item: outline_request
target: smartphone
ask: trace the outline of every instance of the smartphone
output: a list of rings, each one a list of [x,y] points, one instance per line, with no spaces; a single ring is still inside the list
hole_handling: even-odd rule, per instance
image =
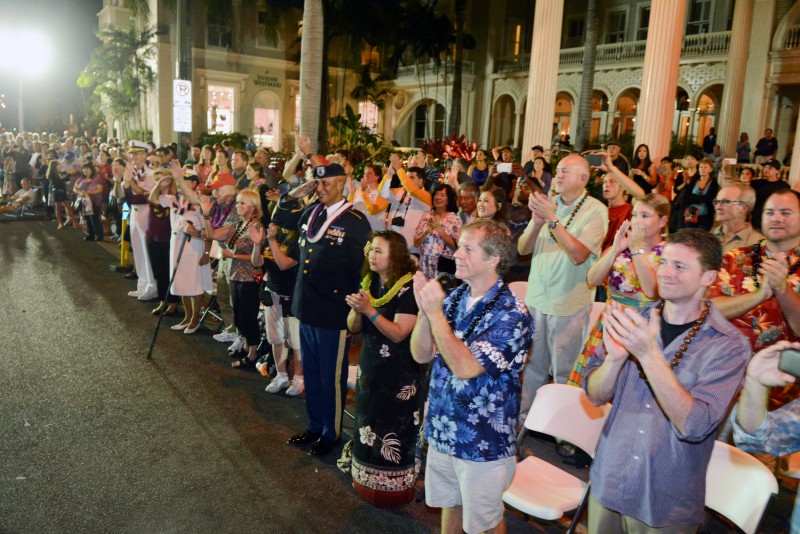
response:
[[[599,167],[603,161],[601,156],[595,153],[590,153],[585,156],[585,158],[591,167]]]
[[[736,165],[737,161],[737,159],[735,158],[724,158],[723,160],[723,164],[726,165]]]
[[[800,377],[800,350],[789,349],[781,351],[779,361],[779,370],[788,374],[790,374],[796,377]]]
[[[512,164],[510,163],[498,163],[497,166],[497,172],[500,173],[508,173],[512,172]]]

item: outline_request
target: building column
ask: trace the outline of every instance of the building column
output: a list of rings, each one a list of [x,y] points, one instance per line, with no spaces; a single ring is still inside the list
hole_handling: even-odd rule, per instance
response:
[[[734,155],[739,135],[743,108],[742,104],[746,75],[747,62],[751,36],[753,9],[753,0],[736,0],[727,63],[727,73],[719,117],[718,142],[724,155]]]
[[[790,170],[788,180],[794,189],[800,191],[800,115],[799,113],[795,129],[795,135],[792,156],[790,163]]]
[[[518,147],[520,142],[521,124],[523,119],[521,110],[515,112],[514,137],[514,147]]]
[[[741,102],[742,114],[740,130],[748,133],[751,139],[751,144],[755,150],[754,142],[761,138],[765,125],[768,102],[768,91],[767,84],[768,66],[775,6],[775,0],[754,0],[753,13],[758,13],[757,17],[752,18],[751,35],[746,67],[746,74],[743,97]]]
[[[669,21],[669,24],[652,24],[648,31],[640,99],[637,115],[636,145],[647,144],[652,158],[656,161],[669,153],[671,135],[670,124],[674,109],[686,9],[686,0],[652,0],[650,20],[657,21]]]
[[[560,45],[564,0],[537,0],[535,4],[534,25],[529,68],[527,101],[522,150],[522,161],[528,161],[531,157],[531,147],[535,145],[549,146],[551,141],[560,53]]]

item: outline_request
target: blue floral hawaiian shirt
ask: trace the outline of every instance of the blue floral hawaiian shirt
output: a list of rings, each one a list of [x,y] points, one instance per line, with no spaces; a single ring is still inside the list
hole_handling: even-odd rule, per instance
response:
[[[465,284],[454,290],[445,298],[443,306],[456,336],[461,340],[477,316],[481,316],[468,339],[463,340],[487,372],[468,380],[456,379],[439,352],[435,355],[431,376],[425,434],[430,445],[439,452],[470,461],[492,461],[515,455],[516,428],[520,405],[520,374],[531,343],[533,321],[524,303],[514,297],[507,287],[498,295],[503,283],[501,279],[467,312],[469,287]],[[484,310],[495,300],[490,310]]]

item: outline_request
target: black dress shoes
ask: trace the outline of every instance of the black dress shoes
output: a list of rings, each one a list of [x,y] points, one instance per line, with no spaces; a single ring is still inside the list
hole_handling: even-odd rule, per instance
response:
[[[304,445],[317,442],[321,438],[320,434],[306,430],[300,433],[296,434],[292,436],[288,439],[287,443],[293,445]]]
[[[332,451],[337,444],[338,440],[333,441],[328,439],[323,436],[318,439],[314,444],[309,451],[309,454],[315,456],[321,456],[327,454]]]

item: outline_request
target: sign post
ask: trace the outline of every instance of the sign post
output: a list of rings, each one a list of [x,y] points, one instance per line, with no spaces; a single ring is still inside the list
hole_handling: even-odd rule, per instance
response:
[[[178,132],[192,132],[192,81],[176,79],[173,82],[173,131]]]

